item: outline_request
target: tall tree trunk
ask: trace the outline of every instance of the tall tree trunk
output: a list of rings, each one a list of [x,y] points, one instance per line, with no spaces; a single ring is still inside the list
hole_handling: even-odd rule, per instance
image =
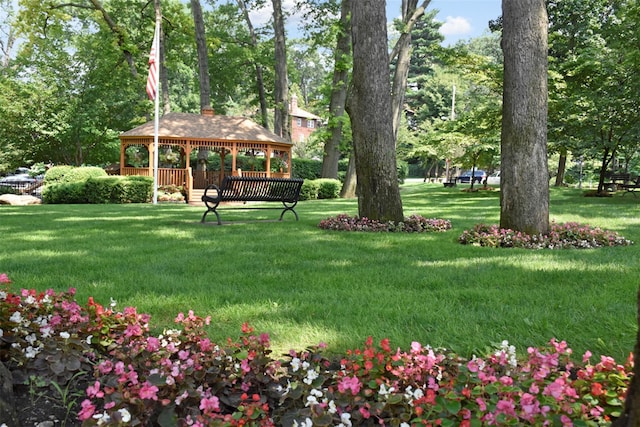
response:
[[[352,150],[349,160],[347,171],[340,194],[340,198],[352,198],[356,197],[356,193],[357,179],[355,163],[355,155]]]
[[[284,21],[282,10],[281,0],[272,0],[273,8],[275,43],[275,105],[274,128],[274,133],[289,141],[291,140],[291,130],[289,108],[288,85],[286,43]]]
[[[424,14],[426,8],[429,4],[431,0],[425,0],[419,8],[417,8],[418,0],[402,0],[402,20],[405,25],[403,31],[390,56],[392,61],[397,55],[395,72],[393,77],[392,96],[392,104],[393,124],[394,140],[397,140],[398,131],[404,107],[404,103],[407,84],[407,80],[411,57],[411,32],[415,24]]]
[[[256,61],[254,64],[256,75],[256,83],[260,107],[261,125],[267,129],[269,128],[268,111],[268,106],[264,84],[263,73],[262,66]],[[249,15],[245,0],[237,0],[237,4],[241,11],[247,25],[250,35],[253,50],[257,50],[258,46],[257,36]]]
[[[208,53],[205,28],[201,5],[199,0],[191,0],[191,6],[195,29],[195,35],[197,51],[199,76],[200,96],[200,109],[211,108],[210,91],[210,86],[208,60]]]
[[[501,209],[500,224],[502,228],[508,228],[530,234],[547,233],[549,229],[549,179],[547,161],[547,84],[548,52],[547,33],[548,21],[545,0],[502,0],[503,26],[502,46],[504,54],[504,78],[502,132],[501,137]]]
[[[554,186],[559,187],[564,184],[564,178],[566,170],[567,151],[566,148],[561,148],[560,155],[558,163],[558,167]]]
[[[345,106],[347,95],[347,90],[351,53],[351,33],[349,17],[351,4],[351,0],[343,0],[341,6],[340,31],[337,40],[334,62],[333,82],[330,103],[330,114],[328,126],[331,132],[329,140],[325,144],[321,177],[338,179],[338,167],[340,156],[340,143],[342,139],[345,114]]]
[[[395,141],[393,134],[391,100],[389,76],[389,56],[387,48],[387,25],[384,2],[377,0],[358,0],[351,3],[353,52],[353,61],[352,94],[350,98],[350,111],[357,176],[357,188],[359,216],[377,220],[399,222],[404,219],[398,183],[395,150]]]

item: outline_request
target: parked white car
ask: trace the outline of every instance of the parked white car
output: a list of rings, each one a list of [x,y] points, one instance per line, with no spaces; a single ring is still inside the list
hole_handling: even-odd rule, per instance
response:
[[[487,177],[487,184],[490,185],[500,185],[500,171],[497,171]]]

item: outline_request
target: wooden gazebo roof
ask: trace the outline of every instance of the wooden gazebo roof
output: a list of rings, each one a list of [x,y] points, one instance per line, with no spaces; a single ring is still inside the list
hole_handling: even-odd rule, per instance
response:
[[[158,134],[160,138],[167,139],[209,140],[224,141],[234,141],[268,143],[272,145],[283,145],[291,147],[292,143],[245,117],[217,115],[209,114],[197,114],[172,112],[164,115],[159,119]],[[121,140],[149,137],[154,137],[154,122],[151,121],[125,132],[120,135]]]

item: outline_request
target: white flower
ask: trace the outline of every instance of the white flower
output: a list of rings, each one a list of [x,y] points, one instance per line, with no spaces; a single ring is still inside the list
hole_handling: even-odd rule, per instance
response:
[[[310,418],[306,418],[301,424],[294,420],[293,425],[295,427],[313,427],[313,423]]]
[[[26,341],[31,345],[32,345],[37,341],[37,337],[33,333],[29,335],[28,334],[25,338],[25,342]]]
[[[53,332],[52,328],[50,325],[46,325],[40,328],[40,333],[41,333],[43,338],[48,338],[52,336],[52,332]]]
[[[345,413],[341,414],[341,419],[342,425],[343,423],[345,427],[351,427],[352,425],[351,420],[350,422],[351,414],[349,413]]]
[[[65,340],[70,338],[70,334],[67,332],[62,331],[64,332],[60,332],[60,334],[59,334],[61,338],[65,339]]]
[[[7,295],[8,294],[4,291],[0,291],[0,300],[5,300]],[[7,426],[3,424],[4,425],[0,425],[0,427]]]
[[[36,300],[32,295],[30,295],[26,298],[24,299],[24,303],[28,305],[32,305],[36,304],[37,301]]]
[[[311,389],[310,394],[314,396],[319,398],[323,396],[323,392],[317,389]]]
[[[383,396],[388,397],[388,395],[394,392],[395,390],[395,388],[394,387],[390,387],[388,390],[383,382],[380,386],[379,394]]]
[[[315,396],[309,395],[306,400],[305,406],[307,407],[309,406],[318,404],[317,398]]]
[[[408,423],[404,422],[400,424],[400,427],[410,427],[410,425]]]
[[[16,323],[21,323],[22,319],[21,313],[19,311],[15,311],[11,316],[9,319],[11,322]]]
[[[0,327],[0,337],[3,337],[4,333],[2,329]],[[2,427],[1,425],[0,427]]]
[[[332,399],[328,404],[328,412],[331,414],[335,414],[337,411],[337,409],[334,401]]]
[[[294,373],[300,369],[300,359],[296,357],[291,360],[291,366]]]
[[[310,364],[306,361],[302,363],[302,367],[304,370],[308,370],[310,366]]]
[[[89,335],[86,339],[86,343],[90,345],[91,345],[93,337],[93,335]]]
[[[111,298],[110,299],[110,307],[115,308],[116,304],[117,306],[117,301],[115,299]]]
[[[35,357],[39,352],[39,349],[31,346],[28,346],[24,352],[25,356],[25,357],[30,359]]]
[[[307,373],[306,377],[303,380],[303,382],[309,385],[317,378],[318,378],[319,374],[314,370],[309,370]]]
[[[118,411],[120,414],[122,422],[128,423],[131,419],[131,415],[127,409],[123,408],[118,410]]]

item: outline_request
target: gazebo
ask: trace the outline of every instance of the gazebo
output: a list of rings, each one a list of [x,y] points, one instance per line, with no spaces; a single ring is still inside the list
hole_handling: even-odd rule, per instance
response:
[[[158,168],[158,186],[171,185],[184,186],[189,201],[194,200],[194,190],[202,189],[211,184],[220,184],[224,175],[291,178],[291,153],[292,143],[280,137],[249,119],[242,117],[215,115],[212,109],[203,109],[201,114],[183,113],[167,113],[159,119],[158,136],[159,163]],[[153,176],[154,164],[154,122],[151,121],[121,134],[120,165],[120,175],[130,175]],[[246,169],[242,169],[239,160],[241,156]]]

